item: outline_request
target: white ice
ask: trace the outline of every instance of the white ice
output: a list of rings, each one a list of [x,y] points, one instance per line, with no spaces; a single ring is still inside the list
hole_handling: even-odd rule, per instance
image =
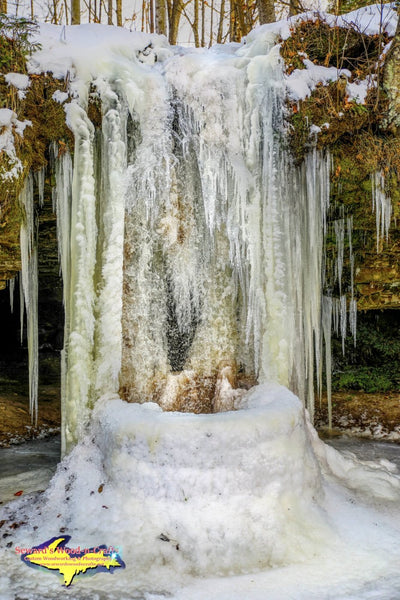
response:
[[[0,516],[28,522],[1,541],[3,600],[17,596],[32,600],[51,598],[61,592],[58,576],[24,567],[15,551],[15,547],[32,547],[58,534],[61,526],[72,538],[70,545],[85,547],[101,543],[120,547],[126,570],[77,579],[71,590],[62,592],[78,600],[89,598],[153,598],[153,594],[166,594],[172,598],[190,600],[208,598],[258,600],[262,598],[324,599],[368,599],[372,589],[381,600],[390,600],[399,588],[398,561],[400,478],[393,463],[357,460],[351,453],[341,454],[318,439],[299,400],[291,392],[273,383],[250,389],[237,411],[208,415],[165,413],[156,404],[126,404],[116,397],[105,396],[96,404],[89,433],[60,465],[46,493],[35,500],[21,498],[1,509]],[[4,547],[11,540],[12,548]]]

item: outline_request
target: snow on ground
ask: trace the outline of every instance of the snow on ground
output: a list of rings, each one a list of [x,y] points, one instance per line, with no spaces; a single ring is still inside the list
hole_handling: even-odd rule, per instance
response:
[[[29,87],[30,83],[29,76],[19,73],[10,72],[4,76],[5,81],[10,85],[21,91],[25,90]]]
[[[34,600],[53,598],[62,593],[64,598],[89,599],[155,598],[166,595],[177,600],[236,600],[329,599],[342,600],[393,599],[400,590],[398,537],[400,532],[400,478],[391,462],[360,461],[350,454],[343,455],[318,440],[296,396],[277,385],[266,384],[249,390],[238,411],[204,415],[162,412],[156,404],[126,404],[116,397],[104,397],[95,407],[90,433],[63,461],[44,496],[21,498],[0,509],[0,519],[26,522],[2,539],[0,589],[0,600],[19,598]],[[70,547],[104,544],[118,548],[126,565],[125,571],[77,578],[71,588],[62,588],[60,579],[53,573],[26,568],[15,549],[34,546],[63,533],[71,535]]]

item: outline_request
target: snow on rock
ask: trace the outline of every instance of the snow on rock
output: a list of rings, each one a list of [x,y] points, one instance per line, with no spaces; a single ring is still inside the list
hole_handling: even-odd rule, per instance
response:
[[[318,83],[328,84],[330,82],[336,81],[342,76],[351,77],[350,71],[346,69],[339,70],[335,67],[325,67],[320,65],[316,65],[308,59],[304,59],[304,64],[307,69],[295,69],[286,79],[287,92],[290,99],[296,101],[304,99],[310,95]]]
[[[77,26],[61,26],[46,24],[40,24],[40,31],[37,35],[41,45],[41,50],[35,53],[28,62],[29,73],[51,72],[55,78],[64,79],[67,75],[70,79],[79,78],[87,82],[101,76],[105,77],[112,67],[119,63],[122,71],[130,61],[146,63],[161,62],[174,53],[165,37],[154,34],[148,34],[137,32],[131,32],[126,29],[117,27],[97,24],[89,24]]]
[[[5,75],[4,76],[5,81],[10,85],[21,91],[26,90],[30,85],[30,81],[29,76],[24,74],[11,72]]]
[[[21,161],[18,158],[16,154],[14,142],[14,135],[17,134],[22,137],[26,127],[33,125],[29,120],[19,121],[15,112],[7,108],[2,108],[0,111],[0,153],[5,153],[9,161],[9,169],[5,171],[0,169],[0,177],[3,179],[11,179],[17,177],[23,168]]]
[[[393,37],[395,33],[397,24],[397,15],[395,2],[384,4],[375,4],[363,7],[341,16],[337,18],[337,26],[354,27],[361,33],[368,35],[375,35],[381,33],[387,33],[389,37]]]
[[[347,95],[349,101],[354,101],[360,104],[364,104],[365,102],[368,91],[371,86],[371,82],[370,78],[357,82],[348,82],[346,88]]]
[[[55,101],[61,104],[62,104],[68,99],[69,95],[67,92],[62,92],[61,90],[57,90],[53,93],[52,97]]]

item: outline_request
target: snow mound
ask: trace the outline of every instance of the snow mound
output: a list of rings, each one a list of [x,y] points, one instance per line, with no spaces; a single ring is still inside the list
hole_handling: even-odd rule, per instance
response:
[[[286,389],[275,384],[264,384],[251,389],[241,400],[239,410],[209,415],[163,412],[157,404],[129,404],[112,395],[105,396],[96,403],[88,436],[62,461],[45,495],[32,505],[28,497],[15,501],[5,508],[26,521],[29,513],[29,523],[13,532],[13,545],[23,547],[38,545],[62,531],[72,536],[73,543],[82,547],[104,544],[118,548],[127,566],[126,572],[116,575],[111,583],[103,580],[110,597],[122,597],[127,585],[132,590],[172,591],[189,582],[191,576],[230,575],[300,565],[321,561],[324,569],[343,554],[346,573],[357,556],[361,578],[365,578],[365,568],[372,576],[381,577],[394,551],[387,534],[396,541],[392,523],[385,526],[381,502],[400,500],[400,480],[391,463],[381,464],[359,461],[351,454],[345,456],[319,441],[298,398]],[[7,586],[21,593],[28,588],[33,598],[53,598],[59,585],[57,578],[48,575],[43,592],[44,573],[28,569],[21,579],[20,567],[7,552],[5,556]],[[98,589],[82,579],[77,598],[86,598],[85,593]],[[349,502],[351,488],[361,494],[358,503]],[[378,542],[370,526],[370,520],[380,524]],[[365,547],[365,536],[369,536],[370,547]]]

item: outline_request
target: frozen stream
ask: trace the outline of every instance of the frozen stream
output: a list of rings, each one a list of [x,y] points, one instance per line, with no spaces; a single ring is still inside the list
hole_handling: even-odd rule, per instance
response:
[[[0,449],[0,500],[3,502],[13,499],[16,492],[21,491],[25,494],[45,489],[54,473],[60,458],[60,448],[61,446],[60,435],[49,438],[33,440],[22,444]]]

